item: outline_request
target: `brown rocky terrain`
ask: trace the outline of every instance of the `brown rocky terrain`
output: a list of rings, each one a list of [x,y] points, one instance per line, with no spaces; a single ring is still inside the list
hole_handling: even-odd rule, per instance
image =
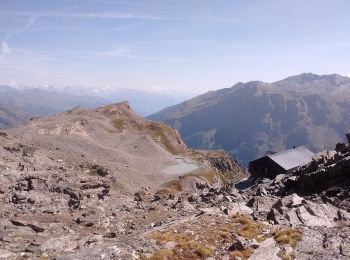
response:
[[[0,133],[0,259],[348,259],[350,255],[350,219],[348,175],[349,144],[337,144],[337,151],[317,155],[311,164],[299,169],[290,175],[279,175],[274,179],[257,179],[247,178],[246,172],[237,162],[222,151],[200,151],[188,149],[176,130],[162,124],[142,119],[131,110],[128,103],[124,102],[95,110],[77,108],[52,117],[35,119],[25,126]],[[317,180],[322,180],[322,185],[316,190]]]
[[[197,186],[214,185],[218,187],[245,174],[244,170],[233,160],[222,152],[213,152],[189,150],[175,130],[162,124],[146,120],[136,115],[125,102],[93,110],[77,108],[52,117],[32,119],[25,127],[1,132],[1,173],[0,177],[1,215],[1,246],[0,257],[18,258],[19,256],[53,258],[68,252],[67,247],[74,247],[71,252],[87,252],[86,247],[90,242],[80,239],[88,239],[87,235],[111,241],[124,241],[127,245],[135,228],[140,232],[153,223],[161,222],[175,214],[166,208],[159,208],[151,205],[143,206],[139,204],[145,195],[154,193],[158,190],[167,193],[184,189],[188,191],[197,190]],[[145,220],[142,215],[142,211],[148,216]],[[128,247],[124,247],[125,252],[131,252]],[[137,250],[137,245],[129,244]],[[190,176],[179,177],[188,173]],[[172,171],[165,171],[170,167]]]

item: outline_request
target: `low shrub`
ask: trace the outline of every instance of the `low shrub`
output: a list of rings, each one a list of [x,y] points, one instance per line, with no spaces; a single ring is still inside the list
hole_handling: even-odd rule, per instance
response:
[[[294,246],[295,246],[296,243],[301,240],[302,236],[302,232],[298,229],[288,228],[290,229],[283,229],[276,232],[275,231],[274,237],[275,241],[279,244],[283,245],[284,244],[288,244]]]

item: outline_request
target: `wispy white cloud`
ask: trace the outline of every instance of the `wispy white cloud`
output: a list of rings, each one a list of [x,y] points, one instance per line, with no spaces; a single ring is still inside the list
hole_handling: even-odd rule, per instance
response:
[[[48,11],[39,13],[35,12],[25,11],[0,11],[0,15],[5,16],[22,16],[37,17],[35,16],[44,17],[73,18],[80,19],[109,19],[132,20],[169,21],[182,21],[186,22],[190,21],[194,22],[223,23],[243,23],[242,19],[238,19],[234,17],[219,17],[217,16],[194,13],[183,14],[179,15],[164,15],[164,16],[146,13],[146,12],[135,13],[127,12],[104,12],[91,12],[71,11],[75,9],[70,8],[66,11],[54,11],[56,12]]]
[[[29,18],[29,19],[26,24],[22,27],[15,30],[9,32],[5,34],[5,36],[1,44],[0,61],[1,61],[8,55],[13,53],[13,51],[9,46],[8,42],[14,37],[23,33],[27,32],[40,16],[42,16],[41,14],[37,14]]]
[[[94,40],[102,38],[106,36],[108,36],[112,34],[122,32],[126,32],[131,30],[136,26],[132,25],[125,25],[123,26],[115,27],[109,30],[102,32],[104,33],[99,33],[92,36],[91,36],[90,40]]]
[[[193,8],[189,8],[188,6],[184,6],[168,5],[164,4],[146,3],[137,2],[127,1],[109,0],[90,0],[91,4],[92,3],[100,4],[98,3],[106,4],[123,5],[130,6],[149,7],[161,8],[170,9],[189,10],[193,10]]]
[[[92,55],[98,57],[119,57],[127,55],[130,51],[130,48],[128,47],[119,47],[114,49],[106,51],[94,51],[88,52]]]
[[[42,26],[37,26],[33,27],[33,26],[29,29],[27,30],[34,31],[75,31],[87,31],[89,27],[85,26],[74,26],[76,25],[68,26],[64,26],[56,25],[58,26],[53,25],[51,26],[44,25]],[[16,30],[19,28],[11,27],[0,27],[0,32],[11,32]]]
[[[0,48],[1,46],[0,51],[0,62],[2,62],[4,58],[8,55],[10,55],[13,51],[9,46],[7,42],[3,41],[5,42],[2,42]]]
[[[52,16],[61,17],[83,18],[87,18],[108,19],[130,19],[151,20],[162,20],[169,19],[169,18],[151,15],[145,14],[134,14],[130,13],[112,12],[98,12],[94,13],[82,12],[70,12],[68,13],[52,13],[48,15]]]
[[[7,16],[27,16],[31,17],[31,24],[29,24],[29,27],[34,23],[37,18],[42,17],[51,17],[74,18],[84,18],[89,19],[87,18],[104,19],[126,19],[149,20],[171,20],[176,18],[159,16],[147,14],[140,14],[142,13],[136,14],[131,13],[113,12],[75,12],[69,11],[61,12],[63,11],[55,12],[48,11],[44,12],[37,13],[39,12],[17,11],[0,11],[0,15]]]
[[[25,25],[21,28],[15,30],[6,34],[4,40],[4,42],[8,42],[11,38],[15,36],[26,32],[33,26],[37,19],[44,15],[42,14],[36,14],[29,18],[29,19]]]

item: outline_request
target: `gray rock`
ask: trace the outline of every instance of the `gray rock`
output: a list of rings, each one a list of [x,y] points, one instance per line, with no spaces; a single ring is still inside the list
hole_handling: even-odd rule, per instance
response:
[[[304,200],[303,198],[294,193],[293,195],[292,193],[292,197],[291,206],[293,207],[297,207],[301,205]]]
[[[259,187],[256,192],[255,195],[256,196],[264,196],[268,194],[265,188],[261,187]]]
[[[30,244],[30,245],[26,247],[25,251],[28,252],[32,253],[36,255],[41,255],[42,253],[40,246],[35,244]]]
[[[341,254],[345,256],[350,257],[350,241],[345,240],[341,243],[340,248],[340,250]]]
[[[248,201],[247,206],[251,208],[254,212],[261,213],[266,213],[266,214],[271,210],[272,206],[276,203],[276,199],[268,196],[263,196],[265,197],[254,197],[250,200]]]
[[[265,259],[274,260],[278,260],[281,258],[277,255],[280,250],[275,241],[273,238],[269,238],[260,244],[260,245],[249,258],[251,260],[258,260]]]
[[[309,202],[308,201],[308,205],[302,206],[296,209],[296,213],[298,217],[304,225],[309,226],[324,226],[331,227],[335,226],[334,219],[337,215],[337,213],[336,209],[331,207],[330,205],[322,204],[317,204]]]
[[[228,249],[228,251],[241,251],[245,249],[245,245],[246,243],[245,239],[241,237],[237,237],[235,242],[231,245],[230,246]]]
[[[48,240],[41,245],[41,250],[44,252],[50,252],[54,251],[58,252],[62,252],[66,250],[74,247],[75,249],[78,245],[78,243],[74,240],[72,236],[65,236],[61,237],[57,237],[48,239]]]
[[[228,214],[229,216],[233,216],[237,214],[238,213],[243,214],[250,215],[254,212],[253,211],[250,207],[246,206],[244,202],[240,203],[230,203],[228,206]]]
[[[0,259],[7,259],[14,258],[15,256],[15,254],[5,249],[0,249]]]
[[[287,220],[288,220],[290,225],[292,226],[296,226],[304,224],[300,221],[300,220],[295,210],[290,210],[286,215]]]
[[[283,180],[286,178],[286,174],[279,174],[274,178],[273,183],[275,185],[279,185],[283,184]]]
[[[283,224],[286,225],[288,224],[288,221],[285,216],[280,213],[279,211],[274,208],[272,208],[270,212],[269,212],[267,216],[267,220],[270,220],[274,222],[272,223],[283,225]]]
[[[11,199],[11,202],[15,204],[27,203],[28,202],[27,199],[26,193],[22,192],[22,193],[17,192],[15,193],[14,193]]]
[[[249,247],[251,247],[255,249],[259,247],[259,243],[254,239],[250,240],[239,236],[236,236],[236,241],[232,244],[231,245],[228,249],[230,251],[241,251]]]

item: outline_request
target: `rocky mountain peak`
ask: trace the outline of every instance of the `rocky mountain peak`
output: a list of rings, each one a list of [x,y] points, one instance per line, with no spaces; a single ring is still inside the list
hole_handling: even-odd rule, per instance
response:
[[[118,116],[133,117],[139,117],[133,110],[130,105],[128,101],[124,101],[98,108],[94,111],[96,111],[105,115],[113,116],[120,115]]]
[[[116,103],[106,106],[96,109],[98,111],[112,111],[110,112],[119,111],[132,111],[132,109],[128,101],[124,101]]]
[[[301,73],[301,74],[288,77],[285,79],[284,80],[288,81],[301,82],[312,81],[317,80],[322,76],[312,73]]]
[[[292,76],[277,82],[272,83],[272,84],[282,88],[288,88],[288,87],[296,89],[300,88],[304,88],[306,89],[311,87],[320,88],[320,90],[327,88],[327,89],[337,87],[346,84],[350,84],[350,78],[337,74],[323,75],[319,75],[311,73],[303,73],[298,75]]]

